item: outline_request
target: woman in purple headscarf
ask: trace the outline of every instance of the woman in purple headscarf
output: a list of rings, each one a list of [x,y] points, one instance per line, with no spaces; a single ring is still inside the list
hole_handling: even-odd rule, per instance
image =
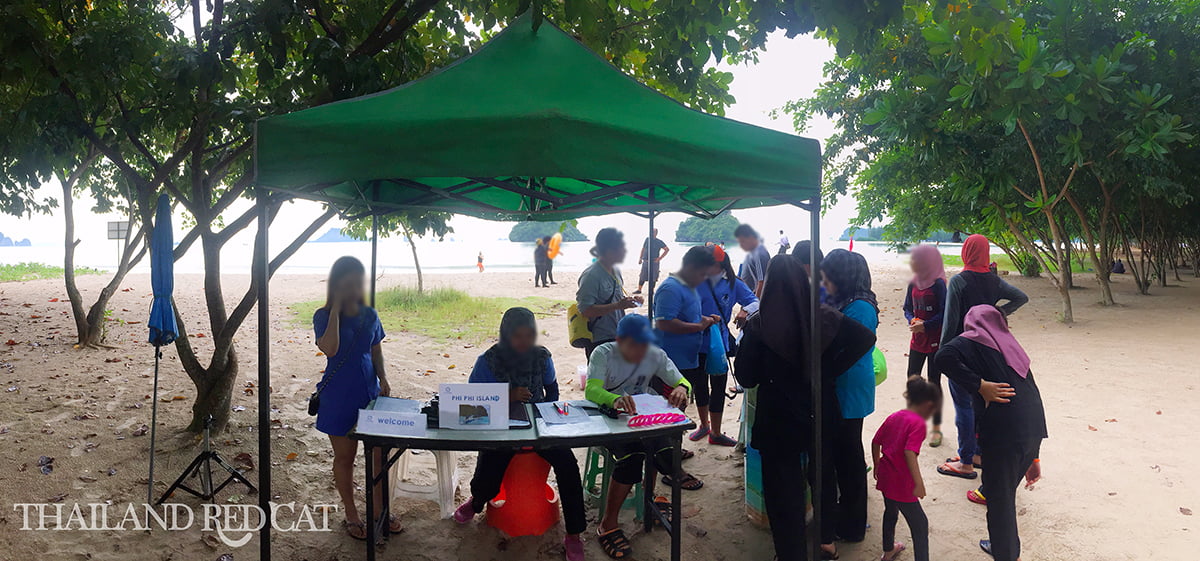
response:
[[[1027,487],[1040,479],[1039,453],[1041,441],[1047,437],[1046,421],[1041,396],[1030,369],[1030,358],[1010,331],[1004,314],[994,306],[984,304],[971,307],[964,319],[964,332],[942,346],[936,356],[937,367],[952,381],[972,393],[979,441],[984,463],[982,494],[987,497],[987,520],[989,539],[980,541],[980,547],[997,561],[1019,561],[1020,553],[1015,495],[1023,476]]]

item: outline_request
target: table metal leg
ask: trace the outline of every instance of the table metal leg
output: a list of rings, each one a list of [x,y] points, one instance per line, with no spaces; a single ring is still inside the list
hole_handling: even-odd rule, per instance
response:
[[[376,552],[376,530],[373,486],[374,478],[374,449],[372,445],[364,442],[365,469],[367,486],[366,515],[366,542],[367,552],[366,557],[367,561],[374,561]]]
[[[682,431],[676,437],[672,452],[672,519],[669,529],[671,536],[671,561],[680,561],[681,555],[682,514],[681,497],[681,485],[683,477],[682,465]]]
[[[655,519],[659,516],[657,507],[654,503],[654,483],[657,472],[654,465],[653,455],[647,446],[647,451],[645,459],[643,489],[643,528],[645,533],[650,533],[653,528]]]

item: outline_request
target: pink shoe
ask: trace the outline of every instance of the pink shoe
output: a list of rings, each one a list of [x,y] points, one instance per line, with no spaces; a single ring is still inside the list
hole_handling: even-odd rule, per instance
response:
[[[584,550],[584,546],[581,537],[577,535],[568,535],[564,539],[565,557],[567,561],[584,561],[585,557]]]
[[[453,514],[452,518],[459,524],[466,524],[472,520],[476,514],[473,505],[473,498],[468,498],[468,500],[458,507]]]
[[[881,556],[880,561],[891,561],[895,559],[902,552],[906,549],[906,545],[902,542],[894,542],[893,548],[890,552],[886,552]]]

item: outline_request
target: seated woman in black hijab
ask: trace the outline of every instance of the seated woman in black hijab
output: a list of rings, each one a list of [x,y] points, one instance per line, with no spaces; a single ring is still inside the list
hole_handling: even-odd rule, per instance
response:
[[[809,281],[802,264],[793,256],[781,255],[770,259],[759,310],[748,320],[735,362],[735,376],[744,387],[760,387],[754,424],[751,430],[751,446],[761,452],[765,505],[772,531],[777,559],[784,561],[808,561],[805,515],[806,478],[801,468],[804,454],[811,452],[814,424],[811,386],[813,373],[809,367],[811,322]],[[822,349],[822,376],[827,395],[834,396],[834,378],[871,350],[876,339],[872,331],[853,321],[843,321],[843,314],[823,305],[820,311]]]
[[[509,383],[511,403],[548,402],[559,400],[559,390],[551,354],[546,348],[536,344],[538,333],[534,314],[526,308],[516,307],[506,311],[501,321],[499,341],[479,357],[469,379],[471,383]],[[557,480],[567,535],[564,542],[567,561],[583,561],[584,552],[580,534],[587,528],[581,478],[576,458],[569,448],[536,450],[538,454],[552,466]],[[515,452],[510,451],[486,451],[480,453],[471,483],[472,496],[455,511],[454,520],[464,525],[483,509],[487,502],[498,494],[507,468]]]

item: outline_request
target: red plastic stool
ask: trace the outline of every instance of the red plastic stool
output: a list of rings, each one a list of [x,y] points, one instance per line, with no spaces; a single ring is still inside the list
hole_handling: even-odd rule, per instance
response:
[[[551,466],[535,452],[522,452],[514,456],[507,469],[498,495],[488,503],[486,520],[489,525],[512,537],[543,534],[558,522],[561,515],[557,491],[546,482]]]

